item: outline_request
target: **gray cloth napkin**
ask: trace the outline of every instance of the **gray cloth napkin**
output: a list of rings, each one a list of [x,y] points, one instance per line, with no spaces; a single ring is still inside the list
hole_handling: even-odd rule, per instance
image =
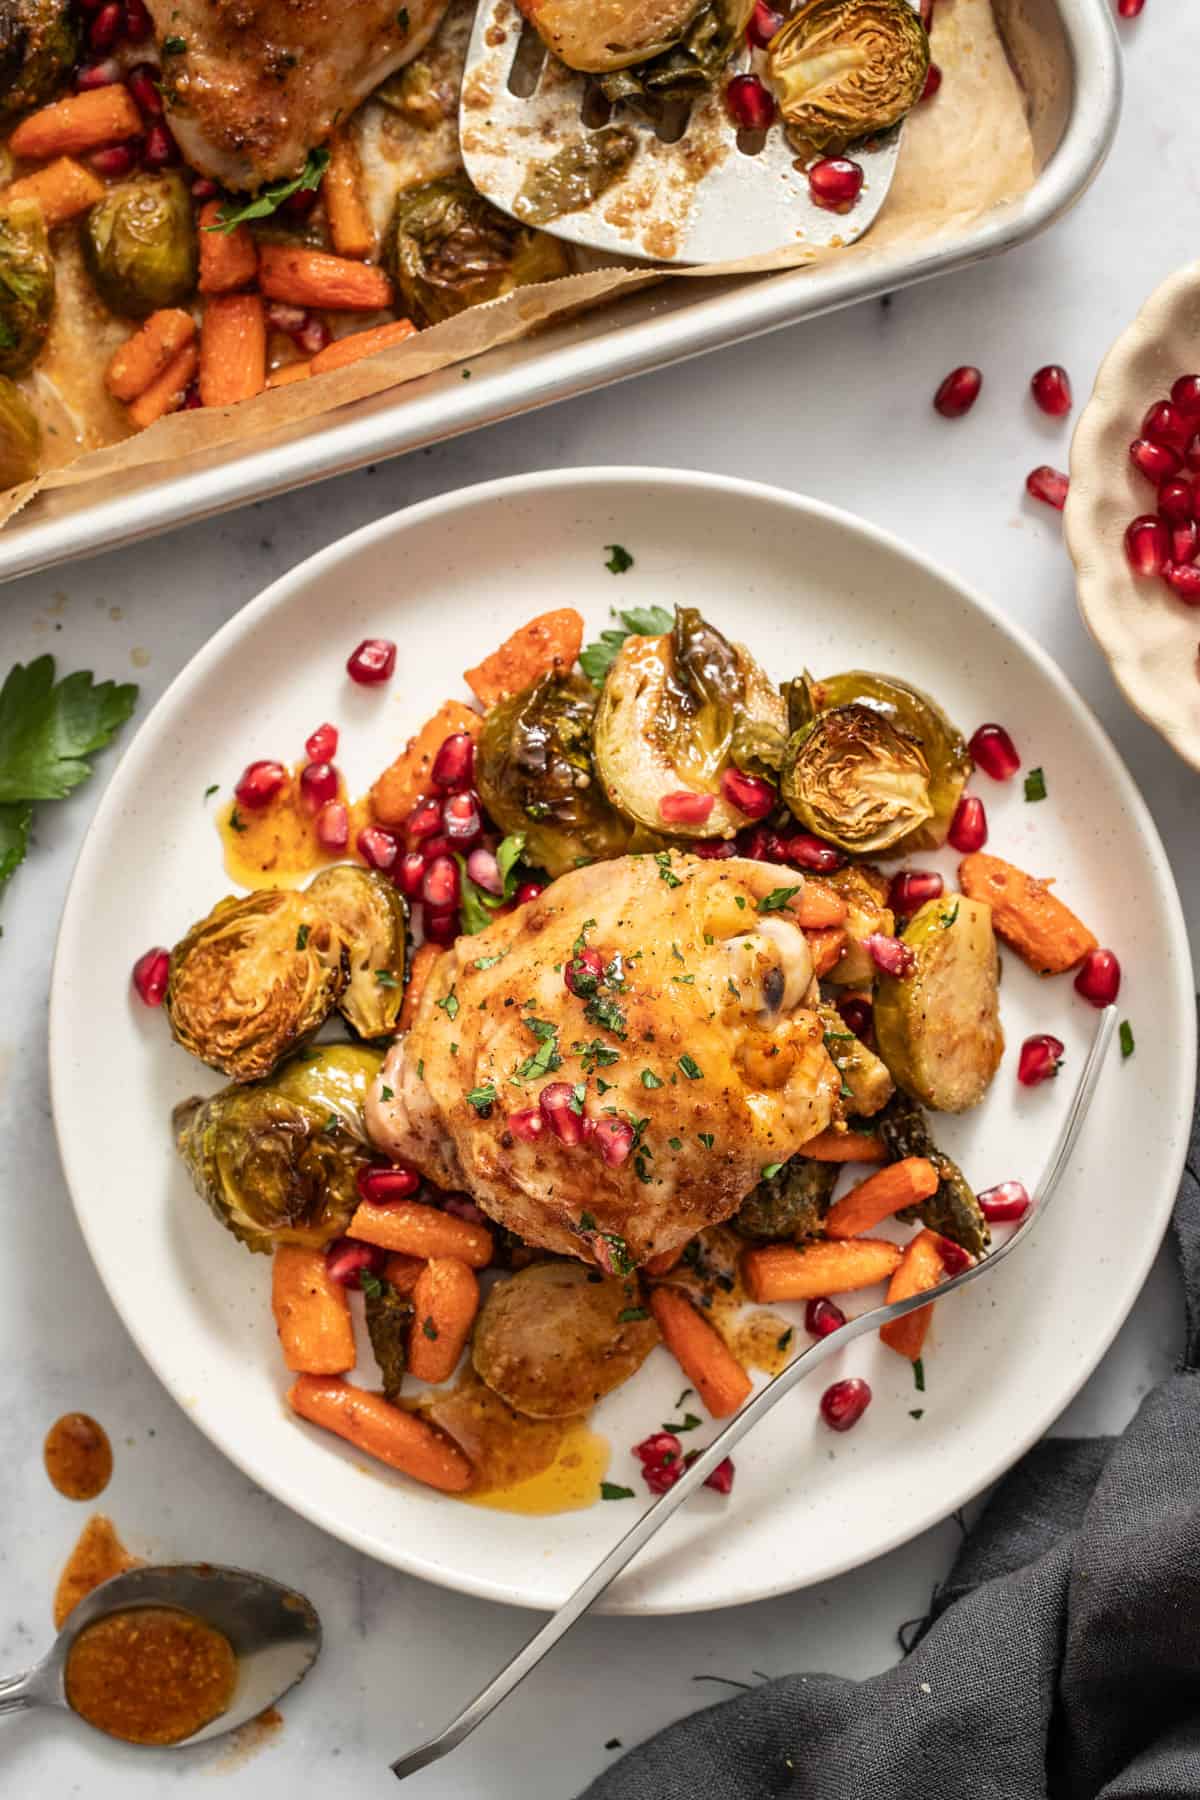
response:
[[[1183,1367],[1149,1395],[1120,1439],[1044,1439],[1003,1482],[964,1545],[914,1648],[897,1667],[863,1683],[818,1674],[785,1676],[681,1721],[625,1756],[588,1789],[584,1800],[999,1800],[1193,1800],[1200,1798],[1200,1127],[1196,1124],[1173,1223],[1186,1289],[1188,1335]]]

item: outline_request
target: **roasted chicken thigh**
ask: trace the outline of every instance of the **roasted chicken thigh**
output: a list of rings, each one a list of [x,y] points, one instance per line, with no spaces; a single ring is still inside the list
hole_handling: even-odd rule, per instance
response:
[[[795,872],[740,858],[709,860],[665,852],[598,863],[565,875],[540,897],[442,953],[422,994],[411,1030],[390,1051],[367,1106],[368,1130],[379,1149],[409,1160],[440,1188],[466,1190],[487,1213],[531,1244],[593,1260],[617,1273],[683,1244],[700,1229],[731,1215],[767,1166],[783,1162],[829,1124],[839,1103],[840,1077],[826,1049],[808,943],[789,908],[804,882]]]

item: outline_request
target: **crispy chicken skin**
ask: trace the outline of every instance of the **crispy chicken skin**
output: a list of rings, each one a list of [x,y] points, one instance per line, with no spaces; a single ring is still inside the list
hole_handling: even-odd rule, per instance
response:
[[[234,191],[255,190],[262,184],[299,173],[311,148],[324,143],[338,119],[345,120],[360,101],[393,71],[414,58],[432,37],[446,9],[447,0],[410,0],[402,9],[392,0],[356,0],[348,7],[329,0],[148,0],[158,39],[171,128],[189,165]]]
[[[768,1164],[784,1161],[830,1123],[838,1103],[840,1078],[825,1049],[807,941],[785,907],[757,908],[770,892],[802,882],[795,872],[739,858],[708,860],[675,854],[630,856],[578,869],[555,882],[542,896],[444,952],[423,993],[411,1030],[390,1052],[366,1108],[369,1133],[380,1150],[412,1161],[437,1186],[467,1191],[483,1210],[531,1244],[611,1265],[644,1261],[732,1214]],[[548,1083],[582,1084],[586,1120],[625,1119],[638,1126],[637,1146],[619,1167],[606,1163],[595,1135],[567,1145],[548,1126],[533,1143],[514,1135],[507,1116],[534,1106]],[[581,941],[599,953],[610,976],[588,999],[568,991],[562,973]]]

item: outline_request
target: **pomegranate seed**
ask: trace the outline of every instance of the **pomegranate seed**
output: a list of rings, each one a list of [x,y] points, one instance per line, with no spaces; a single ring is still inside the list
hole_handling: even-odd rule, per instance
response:
[[[1143,438],[1138,438],[1131,443],[1129,452],[1131,460],[1140,473],[1157,486],[1167,479],[1177,474],[1182,466],[1182,454],[1169,446]]]
[[[1168,562],[1162,572],[1163,578],[1175,593],[1189,605],[1200,605],[1200,568],[1193,564],[1176,564]]]
[[[457,906],[460,898],[460,880],[458,866],[450,856],[437,856],[427,865],[422,882],[422,898],[425,904],[436,911],[446,910]]]
[[[861,1039],[866,1039],[873,1028],[873,1008],[869,999],[855,994],[836,1001],[836,1008],[848,1029]]]
[[[409,851],[401,858],[395,873],[394,878],[401,891],[410,899],[416,899],[421,894],[427,859],[421,851]]]
[[[280,302],[270,302],[266,308],[266,319],[269,326],[292,337],[304,327],[310,315],[303,308]]]
[[[548,1084],[539,1095],[539,1106],[547,1124],[558,1140],[568,1147],[575,1147],[582,1141],[584,1134],[582,1115],[573,1109],[574,1090],[571,1084],[561,1081]]]
[[[565,987],[574,995],[587,998],[594,995],[604,974],[605,965],[601,952],[589,947],[582,947],[574,952],[571,959],[564,966],[563,975]]]
[[[1144,8],[1145,0],[1118,0],[1117,10],[1122,19],[1133,19],[1139,17]]]
[[[1200,375],[1188,374],[1178,378],[1171,389],[1171,400],[1183,416],[1192,421],[1200,419]]]
[[[735,841],[728,839],[698,839],[690,847],[690,852],[700,858],[710,860],[726,859],[740,854]]]
[[[150,36],[153,28],[151,17],[142,0],[125,0],[124,36],[131,43],[140,43]]]
[[[530,880],[519,884],[514,893],[514,901],[517,906],[522,905],[539,898],[545,890],[545,884]]]
[[[313,814],[318,813],[328,803],[336,799],[338,792],[338,777],[335,769],[328,762],[310,762],[303,767],[299,779],[300,797],[306,809]]]
[[[785,22],[784,15],[767,4],[767,0],[757,0],[746,31],[747,39],[753,48],[765,49]]]
[[[149,118],[154,119],[163,117],[163,104],[158,84],[159,72],[152,64],[138,63],[128,70],[125,79],[130,92],[140,111]]]
[[[643,1466],[643,1477],[651,1493],[657,1497],[673,1487],[683,1472],[685,1464],[679,1460]]]
[[[337,853],[347,849],[349,834],[349,814],[346,805],[335,800],[323,807],[316,821],[316,834],[318,842],[324,850]]]
[[[106,179],[119,179],[130,173],[137,163],[142,151],[142,140],[136,139],[123,144],[111,146],[93,153],[88,158],[89,164],[96,174]]]
[[[1025,1215],[1031,1203],[1030,1196],[1022,1183],[1015,1180],[1008,1180],[979,1193],[977,1197],[985,1218],[992,1224],[1015,1222]]]
[[[727,1496],[732,1490],[735,1472],[734,1464],[731,1458],[725,1457],[705,1480],[703,1486]]]
[[[442,821],[445,834],[456,847],[463,849],[475,843],[482,834],[483,824],[479,801],[473,792],[448,795],[442,806]]]
[[[1072,393],[1070,381],[1066,371],[1059,365],[1047,365],[1037,370],[1031,379],[1031,391],[1036,404],[1045,413],[1054,417],[1064,417],[1072,408]]]
[[[960,853],[969,854],[979,850],[987,842],[988,830],[985,810],[982,802],[978,797],[964,795],[960,800],[953,816],[947,836],[949,844]]]
[[[485,1214],[465,1194],[452,1194],[445,1195],[441,1202],[441,1211],[470,1224],[488,1226],[489,1222]]]
[[[310,316],[302,327],[295,335],[295,344],[305,355],[314,356],[327,347],[332,340],[332,333],[324,321],[314,316]]]
[[[682,1451],[681,1440],[674,1434],[664,1430],[652,1434],[633,1447],[633,1453],[644,1464],[658,1464],[671,1460],[680,1460]]]
[[[110,0],[96,12],[88,29],[88,41],[91,49],[102,55],[113,47],[119,37],[123,20],[122,7],[114,0]]]
[[[235,797],[239,806],[251,810],[260,810],[268,806],[287,783],[288,773],[285,767],[277,761],[261,760],[252,763],[245,768],[235,788]]]
[[[881,933],[872,933],[864,939],[862,943],[881,972],[900,978],[905,978],[910,975],[915,967],[916,959],[913,950],[898,938]]]
[[[1163,483],[1159,489],[1157,499],[1157,510],[1160,516],[1172,524],[1181,524],[1193,520],[1195,504],[1192,485],[1184,479],[1174,478]]]
[[[936,391],[933,402],[935,410],[942,416],[949,419],[956,419],[968,413],[977,401],[982,387],[982,374],[978,368],[970,365],[963,365],[951,371],[944,379]]]
[[[766,132],[775,120],[776,110],[774,98],[758,76],[746,73],[734,76],[725,87],[725,102],[731,118],[739,131]]]
[[[105,59],[93,64],[81,64],[75,72],[74,84],[77,91],[89,91],[102,87],[115,84],[121,77],[120,67],[114,59]]]
[[[473,739],[468,732],[450,734],[443,742],[436,753],[430,772],[432,782],[437,787],[451,792],[471,787],[474,777],[475,748]]]
[[[831,158],[816,162],[807,170],[811,200],[822,209],[840,212],[847,212],[858,199],[864,180],[864,171],[858,163],[848,158]]]
[[[1088,952],[1074,980],[1075,990],[1092,1005],[1100,1008],[1115,1002],[1120,988],[1121,971],[1118,959],[1110,949],[1098,948]]]
[[[507,1116],[507,1125],[513,1136],[524,1142],[535,1142],[541,1137],[545,1128],[545,1117],[538,1107],[522,1109]]]
[[[953,1240],[939,1234],[938,1241],[938,1253],[946,1275],[952,1277],[962,1272],[973,1265],[974,1259],[963,1247]]]
[[[338,748],[339,736],[337,728],[329,723],[322,723],[307,739],[305,745],[306,755],[310,763],[327,763],[331,762]]]
[[[633,1151],[635,1132],[633,1125],[627,1121],[606,1116],[595,1121],[594,1138],[599,1147],[603,1161],[607,1166],[616,1167],[623,1165]]]
[[[393,674],[396,658],[396,645],[392,641],[380,638],[363,640],[351,654],[347,661],[346,667],[350,678],[360,685],[376,685],[387,681]]]
[[[471,851],[467,859],[467,872],[470,879],[487,893],[500,898],[503,894],[503,878],[494,852],[484,846],[479,846]]]
[[[1061,511],[1065,505],[1069,487],[1069,479],[1066,474],[1047,465],[1042,465],[1030,472],[1026,479],[1026,491],[1030,496],[1055,509]]]
[[[767,860],[783,861],[810,872],[820,874],[832,873],[846,865],[847,858],[844,853],[813,834],[801,832],[785,838],[772,834],[769,846],[773,853]]]
[[[902,917],[909,917],[928,901],[940,897],[944,890],[943,878],[938,872],[924,870],[912,870],[898,872],[890,881],[887,903],[891,910]]]
[[[1021,766],[1019,755],[1008,731],[1001,725],[990,722],[980,726],[970,739],[968,748],[975,763],[994,780],[1003,781],[1011,778]]]
[[[378,826],[367,826],[360,830],[356,839],[357,853],[370,868],[386,873],[392,869],[399,853],[399,842],[392,833]]]
[[[356,1186],[361,1199],[374,1205],[384,1205],[412,1197],[418,1190],[422,1182],[416,1170],[406,1165],[390,1166],[368,1165],[359,1169],[356,1176]]]
[[[1061,1040],[1049,1034],[1037,1034],[1026,1039],[1020,1049],[1018,1065],[1018,1081],[1026,1087],[1035,1087],[1056,1076],[1061,1066],[1065,1047]]]
[[[442,910],[436,909],[427,909],[423,916],[423,934],[425,940],[446,948],[455,943],[460,933],[460,925],[457,909]]]
[[[131,979],[138,996],[147,1007],[158,1007],[164,999],[168,983],[170,959],[169,950],[160,946],[149,950],[139,957],[133,966]]]
[[[361,1275],[364,1270],[381,1275],[387,1258],[387,1252],[381,1248],[352,1238],[342,1237],[334,1241],[325,1252],[326,1272],[329,1278],[343,1286],[359,1288]]]
[[[775,805],[776,793],[771,783],[765,779],[746,774],[731,765],[722,772],[720,784],[723,797],[734,808],[750,819],[759,819],[768,815]]]
[[[404,827],[406,839],[409,843],[419,842],[441,832],[443,820],[441,804],[437,799],[419,799],[405,821]]]
[[[166,126],[160,121],[150,125],[144,140],[143,159],[147,167],[154,169],[165,167],[178,160],[178,150],[174,138]]]
[[[1159,401],[1152,406],[1142,420],[1141,437],[1181,453],[1184,451],[1193,433],[1191,424],[1181,411],[1169,401]]]
[[[190,191],[193,198],[198,201],[203,202],[215,197],[219,194],[220,190],[215,182],[203,177],[198,177],[192,181]]]
[[[940,66],[931,61],[928,67],[926,78],[920,98],[921,101],[929,101],[939,92],[943,79],[943,74]]]
[[[820,1414],[831,1429],[841,1432],[851,1429],[862,1417],[871,1401],[872,1395],[868,1382],[860,1378],[847,1378],[834,1383],[821,1395]]]
[[[1134,573],[1143,577],[1161,576],[1169,558],[1170,548],[1170,535],[1164,521],[1153,515],[1142,515],[1133,520],[1127,528],[1124,539],[1126,559]]]
[[[1200,539],[1196,523],[1190,520],[1183,523],[1174,525],[1171,531],[1171,545],[1170,562],[1176,565],[1189,565],[1195,560]]]
[[[658,812],[664,823],[676,824],[702,824],[709,818],[715,804],[715,795],[701,794],[686,790],[680,790],[663,796],[659,801]]]
[[[813,1298],[807,1303],[805,1313],[805,1328],[813,1337],[822,1338],[827,1337],[846,1323],[846,1316],[840,1307],[829,1298]]]
[[[302,188],[289,195],[281,204],[279,210],[296,219],[306,218],[316,207],[320,194],[320,182],[315,189]]]

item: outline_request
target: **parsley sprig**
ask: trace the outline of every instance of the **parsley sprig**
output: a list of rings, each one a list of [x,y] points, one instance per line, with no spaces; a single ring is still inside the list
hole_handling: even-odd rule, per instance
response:
[[[653,606],[646,608],[633,608],[626,611],[613,610],[612,616],[619,621],[619,625],[602,631],[598,640],[584,647],[578,659],[586,677],[597,687],[601,686],[621,647],[629,635],[660,636],[673,629],[673,616],[661,607]],[[613,573],[624,572],[614,568]]]
[[[320,185],[330,160],[330,151],[320,147],[309,151],[304,167],[297,177],[268,184],[245,202],[225,201],[219,210],[217,222],[205,229],[229,234],[240,224],[272,215],[283,202],[299,191],[315,191]]]

